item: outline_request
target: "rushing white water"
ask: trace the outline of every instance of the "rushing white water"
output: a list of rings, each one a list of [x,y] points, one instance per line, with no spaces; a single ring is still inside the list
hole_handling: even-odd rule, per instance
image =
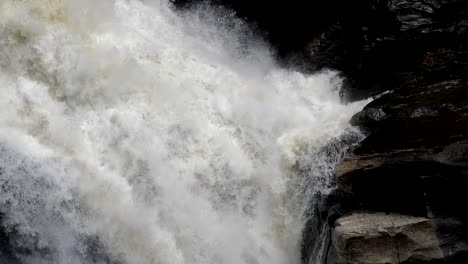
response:
[[[241,21],[221,15],[204,7],[178,16],[165,1],[108,0],[0,0],[0,188],[0,211],[3,215],[3,228],[10,232],[14,254],[23,263],[111,263],[134,264],[157,263],[165,264],[194,263],[232,264],[299,263],[301,236],[310,195],[318,191],[326,191],[333,166],[342,151],[338,150],[325,156],[317,151],[331,140],[346,133],[350,117],[362,107],[364,103],[342,104],[339,97],[341,81],[332,71],[310,76],[277,67],[266,45],[252,38]]]

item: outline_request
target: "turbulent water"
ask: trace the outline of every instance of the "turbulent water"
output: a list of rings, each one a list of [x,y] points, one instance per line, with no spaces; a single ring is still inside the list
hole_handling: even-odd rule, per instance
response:
[[[177,264],[182,263],[243,264],[299,264],[302,232],[312,197],[316,192],[328,192],[333,168],[346,146],[329,151],[321,151],[329,142],[353,132],[348,126],[349,119],[364,103],[342,104],[339,96],[341,80],[333,71],[310,76],[277,67],[267,45],[255,38],[245,25],[226,11],[213,11],[205,5],[179,15],[166,1],[108,0],[0,0],[0,209],[3,228],[8,235],[11,257],[22,263],[66,263]]]

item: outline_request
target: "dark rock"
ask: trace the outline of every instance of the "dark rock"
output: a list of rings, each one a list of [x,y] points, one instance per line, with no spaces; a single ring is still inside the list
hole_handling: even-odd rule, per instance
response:
[[[468,200],[468,194],[465,189],[468,184],[468,88],[466,80],[451,80],[424,86],[404,86],[384,95],[370,103],[351,120],[353,124],[361,127],[369,135],[336,167],[336,176],[339,189],[353,196],[357,203],[353,210],[366,210],[372,212],[366,214],[356,213],[338,219],[333,231],[333,246],[328,251],[334,254],[328,258],[339,263],[468,263],[468,212],[461,202]],[[395,213],[403,214],[407,216],[398,216],[398,220],[407,219],[397,225],[394,219]],[[394,212],[387,215],[378,212]]]
[[[302,250],[303,262],[313,264],[320,263],[328,263],[329,254],[329,250],[332,249],[331,244],[331,228],[336,220],[345,214],[350,212],[355,207],[353,198],[349,195],[335,188],[331,193],[326,195],[319,193],[313,197],[314,202],[314,206],[310,211],[308,219],[303,234],[303,241],[309,241],[303,244]]]
[[[314,207],[310,209],[308,220],[304,229],[303,236],[303,241],[309,241],[309,243],[304,243],[301,248],[303,261],[306,263],[325,263],[326,256],[325,252],[331,242],[330,237],[330,226],[328,223],[328,212],[336,202],[333,201],[337,194],[333,193],[329,195],[323,195],[319,194],[315,195],[313,199],[315,200]]]
[[[403,87],[380,97],[369,104],[352,119],[352,123],[361,127],[369,134],[352,153],[339,164],[336,171],[338,186],[346,192],[354,194],[363,209],[382,211],[398,212],[412,215],[425,216],[434,215],[467,217],[468,212],[457,207],[457,201],[468,199],[468,194],[462,190],[468,182],[468,105],[467,81],[454,80],[421,87]]]
[[[446,123],[456,125],[460,123],[462,127],[458,128],[453,134],[466,132],[466,124],[465,120],[468,107],[468,80],[449,80],[430,85],[404,86],[380,97],[370,103],[359,113],[352,118],[351,123],[364,129],[369,133],[373,134],[391,131],[392,134],[399,131],[406,130],[407,125],[412,125],[416,127],[424,127],[431,126],[435,128],[444,128]],[[422,134],[431,134],[424,130]],[[420,131],[415,131],[420,137]]]
[[[6,228],[2,225],[4,215],[0,213],[0,264],[13,264],[20,263],[14,256],[14,249],[13,249],[11,244],[10,243],[10,232],[8,232]]]
[[[222,5],[235,11],[237,15],[254,24],[278,50],[279,59],[287,65],[309,72],[330,68],[340,70],[348,79],[345,98],[354,100],[371,96],[406,84],[426,85],[452,79],[466,79],[468,72],[467,32],[468,24],[468,2],[463,0],[373,0],[357,1],[334,0],[330,1],[322,0],[296,0],[285,3],[267,1],[227,0],[211,0],[210,3]],[[189,6],[202,0],[173,0],[177,6]]]
[[[325,263],[328,256],[327,248],[330,248],[330,228],[336,219],[351,211],[355,206],[352,196],[334,188],[335,184],[329,180],[334,166],[347,151],[354,146],[361,140],[363,135],[354,129],[350,129],[339,138],[330,141],[325,145],[319,148],[309,147],[305,155],[311,156],[315,158],[315,162],[311,162],[310,159],[300,160],[294,167],[295,175],[301,177],[305,180],[301,185],[309,187],[296,193],[306,192],[300,197],[310,197],[308,203],[309,209],[306,216],[307,220],[303,235],[303,240],[308,242],[302,244],[301,250],[304,262],[315,264],[318,263]],[[329,193],[324,190],[331,190]]]
[[[242,18],[255,25],[260,31],[265,33],[267,39],[277,48],[279,53],[283,55],[287,54],[293,51],[301,51],[310,40],[320,35],[323,29],[347,14],[351,15],[352,10],[359,10],[359,3],[349,3],[349,1],[339,0],[329,0],[325,1],[321,0],[296,0],[288,1],[288,3],[263,0],[252,1],[246,0],[210,0],[208,2],[214,5],[221,5],[235,11],[238,17]],[[171,1],[179,8],[186,8],[198,3],[207,1],[199,0],[175,0]]]
[[[452,8],[461,3],[456,1],[389,1],[389,10],[397,15],[400,26],[400,34],[394,38],[383,41],[402,41],[401,36],[405,36],[402,43],[410,41],[416,43],[414,54],[408,55],[410,66],[397,78],[391,76],[393,90],[378,97],[352,118],[351,123],[361,128],[368,135],[335,169],[339,189],[353,196],[357,204],[353,210],[366,210],[372,212],[363,216],[357,213],[357,220],[350,216],[337,221],[338,225],[332,229],[334,242],[329,252],[333,252],[336,263],[468,263],[468,211],[460,204],[468,199],[468,194],[465,189],[468,183],[468,81],[466,68],[467,62],[465,47],[454,39],[465,34],[466,27],[459,20],[450,18],[443,21],[438,12],[456,12]],[[376,216],[381,214],[377,212],[405,214],[408,219],[426,219],[416,224],[403,224],[402,230],[408,229],[413,231],[388,236],[385,221]],[[383,229],[377,232],[367,229],[375,225]],[[422,234],[432,236],[420,240]],[[457,14],[465,14],[466,10],[461,10]],[[393,242],[398,246],[391,250]],[[431,240],[432,245],[423,244]],[[365,234],[360,236],[363,229]]]

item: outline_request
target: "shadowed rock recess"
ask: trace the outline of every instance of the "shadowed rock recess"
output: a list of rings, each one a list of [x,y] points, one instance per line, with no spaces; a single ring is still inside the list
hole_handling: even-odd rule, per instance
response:
[[[313,210],[316,217],[311,219],[304,232],[303,255],[304,263],[350,264],[437,263],[468,263],[468,212],[466,208],[468,179],[468,52],[467,48],[468,2],[461,0],[368,0],[356,2],[348,1],[294,1],[278,4],[262,1],[242,1],[217,0],[212,2],[227,6],[259,28],[277,49],[281,61],[308,72],[331,68],[341,70],[348,80],[344,95],[349,101],[372,96],[378,96],[350,121],[365,131],[367,136],[336,168],[337,190],[327,197],[316,197],[322,201]],[[176,4],[191,2],[180,0]]]

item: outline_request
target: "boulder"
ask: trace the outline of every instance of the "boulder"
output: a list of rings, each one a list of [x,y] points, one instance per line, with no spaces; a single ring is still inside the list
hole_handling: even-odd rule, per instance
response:
[[[341,217],[336,221],[332,234],[333,247],[327,263],[332,264],[383,264],[414,263],[461,263],[456,261],[461,260],[468,251],[468,243],[461,235],[466,232],[464,225],[460,222],[455,220],[435,220],[422,217],[418,217],[395,214],[357,212]]]

